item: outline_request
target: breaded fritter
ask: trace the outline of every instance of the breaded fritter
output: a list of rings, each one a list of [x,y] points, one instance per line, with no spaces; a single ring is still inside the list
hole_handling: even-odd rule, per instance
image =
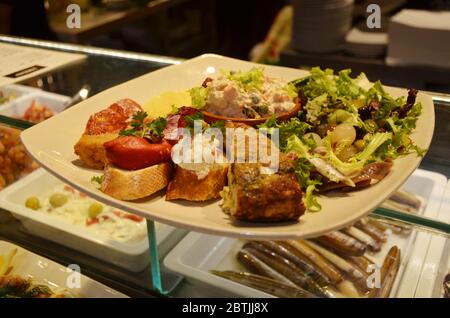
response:
[[[263,222],[290,221],[295,221],[305,212],[305,207],[302,201],[303,194],[299,184],[294,173],[290,171],[289,166],[282,162],[278,172],[271,174],[265,174],[260,170],[264,167],[257,163],[244,163],[231,165],[228,174],[228,185],[222,192],[224,202],[222,206],[225,212],[229,213],[232,218],[240,221]]]

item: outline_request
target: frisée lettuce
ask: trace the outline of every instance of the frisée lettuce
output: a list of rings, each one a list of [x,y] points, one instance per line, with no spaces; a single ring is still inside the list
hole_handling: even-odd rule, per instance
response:
[[[422,111],[422,104],[416,101],[417,90],[408,89],[408,96],[395,98],[385,91],[380,81],[371,84],[363,72],[355,78],[351,78],[351,69],[343,70],[337,73],[330,69],[321,69],[317,67],[312,69],[308,77],[292,81],[291,84],[296,88],[298,96],[302,96],[302,109],[299,113],[298,117],[279,124],[274,117],[259,127],[280,129],[280,149],[294,158],[297,178],[305,193],[305,203],[309,211],[320,211],[320,204],[315,196],[324,184],[330,183],[341,184],[351,188],[355,186],[353,180],[368,164],[390,160],[412,153],[421,156],[427,151],[414,144],[410,136]]]

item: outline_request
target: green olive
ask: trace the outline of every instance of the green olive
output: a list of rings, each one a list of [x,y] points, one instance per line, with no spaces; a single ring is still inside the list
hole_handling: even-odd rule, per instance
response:
[[[103,210],[103,207],[100,203],[96,202],[95,202],[90,205],[88,210],[89,216],[92,219],[96,218],[99,214],[101,214]]]
[[[49,201],[53,208],[61,207],[62,206],[67,203],[68,199],[67,195],[60,193],[55,193],[50,196]]]
[[[26,200],[25,205],[26,207],[31,209],[36,210],[40,209],[41,207],[39,200],[37,197],[31,197]]]

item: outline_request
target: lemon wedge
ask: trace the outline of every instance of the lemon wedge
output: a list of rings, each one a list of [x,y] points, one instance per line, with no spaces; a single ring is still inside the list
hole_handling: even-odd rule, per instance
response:
[[[153,97],[146,102],[143,106],[144,111],[146,111],[150,117],[154,118],[159,117],[164,117],[171,113],[174,107],[189,106],[191,105],[191,97],[188,91],[170,91],[169,92],[165,92],[160,95]]]

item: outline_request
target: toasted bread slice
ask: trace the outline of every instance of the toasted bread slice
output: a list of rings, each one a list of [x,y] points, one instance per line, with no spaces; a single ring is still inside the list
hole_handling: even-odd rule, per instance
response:
[[[172,168],[172,163],[167,162],[136,170],[124,170],[109,165],[105,167],[104,176],[101,186],[101,190],[105,193],[117,199],[124,200],[133,200],[146,197],[162,189],[168,185],[171,176]]]
[[[220,193],[225,185],[228,169],[228,165],[217,164],[211,166],[211,169],[206,177],[199,179],[195,171],[184,169],[179,166],[176,167],[175,176],[169,184],[166,194],[166,200],[184,199],[190,201],[204,201],[212,199],[220,198]]]
[[[105,133],[107,134],[93,135],[83,134],[79,140],[74,147],[75,154],[77,154],[86,166],[91,168],[98,169],[102,169],[107,164],[107,160],[105,150],[103,146],[104,143],[112,140],[119,136],[117,133]]]

